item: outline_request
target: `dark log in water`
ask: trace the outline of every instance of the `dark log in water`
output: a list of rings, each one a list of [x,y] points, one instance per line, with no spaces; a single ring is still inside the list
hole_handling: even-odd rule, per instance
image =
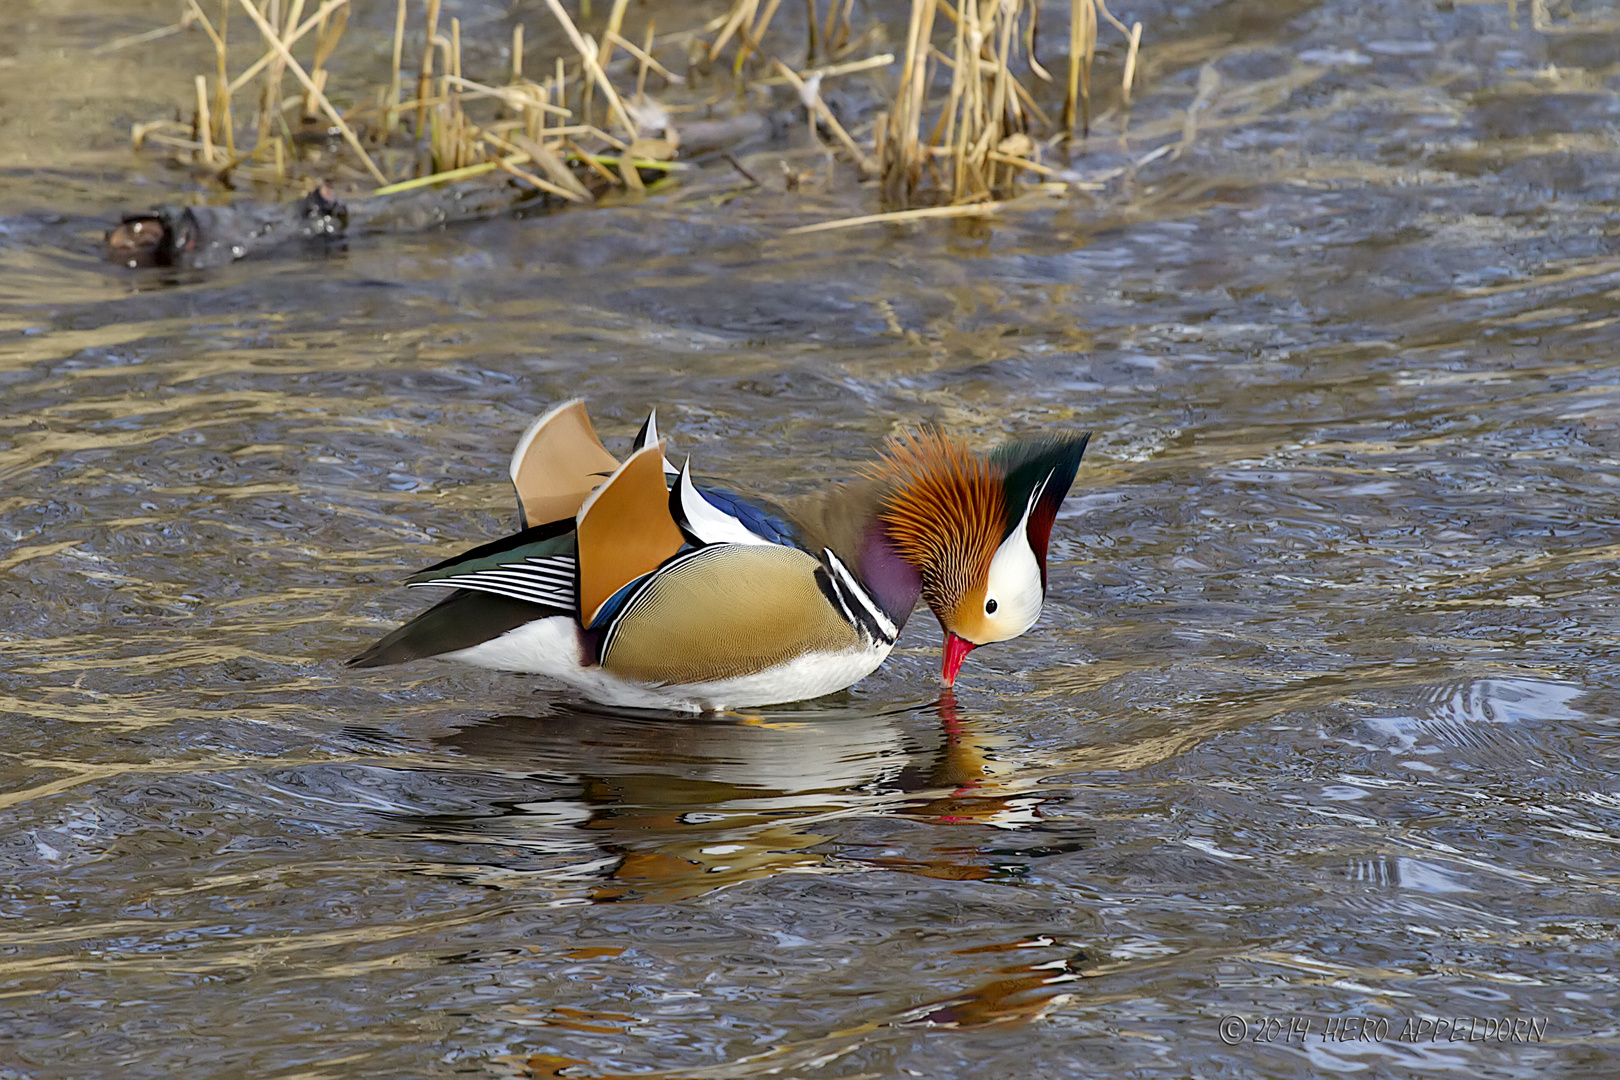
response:
[[[556,198],[500,173],[468,182],[435,184],[415,190],[340,201],[330,183],[323,183],[299,201],[272,203],[244,200],[224,206],[166,204],[126,215],[105,234],[104,255],[110,261],[132,268],[161,267],[203,269],[312,242],[329,242],[359,232],[410,232],[447,224],[490,218],[519,209],[549,211],[561,205]],[[781,143],[796,128],[793,110],[773,110],[691,122],[681,128],[682,158],[699,167],[748,148]],[[575,176],[592,197],[600,197],[613,186],[607,178],[612,173],[575,164]],[[650,185],[666,174],[658,170],[641,169],[641,180]]]
[[[173,266],[199,268],[222,265],[268,249],[292,243],[341,238],[349,224],[349,210],[324,183],[296,202],[281,204],[244,202],[222,207],[163,205],[146,212],[127,215],[105,235],[106,257],[129,267]]]

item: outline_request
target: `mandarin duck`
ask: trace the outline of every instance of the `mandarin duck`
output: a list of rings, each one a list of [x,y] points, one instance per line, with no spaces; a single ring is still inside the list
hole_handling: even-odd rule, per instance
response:
[[[882,665],[919,598],[927,603],[944,631],[942,682],[951,687],[967,654],[976,646],[1015,638],[1034,626],[1045,599],[1049,537],[1090,435],[1017,439],[982,457],[951,437],[930,431],[894,437],[858,480],[775,507],[693,481],[690,459],[677,471],[666,458],[653,411],[622,464],[602,445],[580,400],[571,400],[545,413],[523,435],[509,465],[523,531],[443,561],[407,579],[408,587],[452,587],[452,594],[348,662],[353,667],[375,667],[435,656],[489,668],[551,676],[604,705],[697,711],[767,705],[812,698],[847,688]]]

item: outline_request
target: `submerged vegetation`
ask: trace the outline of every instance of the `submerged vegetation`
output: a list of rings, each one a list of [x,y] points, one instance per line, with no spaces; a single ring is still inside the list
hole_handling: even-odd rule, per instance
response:
[[[222,182],[301,188],[330,177],[361,193],[382,194],[502,172],[519,188],[574,203],[591,203],[614,189],[635,192],[670,183],[681,169],[683,116],[762,109],[785,86],[805,113],[810,140],[880,190],[885,209],[926,208],[929,215],[979,212],[1027,182],[1052,184],[1059,171],[1042,159],[1080,144],[1089,129],[1099,26],[1109,24],[1122,35],[1121,99],[1128,106],[1144,28],[1117,20],[1102,0],[1073,0],[1060,63],[1037,55],[1053,38],[1040,38],[1036,0],[912,0],[898,67],[885,25],[853,26],[853,0],[807,0],[794,27],[779,0],[733,0],[729,10],[700,25],[659,33],[653,16],[635,28],[626,23],[627,0],[614,0],[603,22],[584,0],[572,15],[559,0],[544,1],[566,47],[561,55],[535,58],[519,22],[506,42],[480,42],[477,55],[506,54],[502,70],[463,71],[464,28],[434,0],[396,0],[387,80],[365,85],[368,51],[346,36],[353,0],[187,0],[183,21],[141,39],[195,27],[213,44],[212,64],[195,76],[189,119],[135,124],[132,138]],[[877,105],[855,122],[826,101],[822,87],[864,72]]]

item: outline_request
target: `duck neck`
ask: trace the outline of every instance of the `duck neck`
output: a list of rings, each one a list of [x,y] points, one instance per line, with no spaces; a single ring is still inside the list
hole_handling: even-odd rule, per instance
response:
[[[880,521],[874,519],[861,534],[855,570],[865,588],[898,628],[902,628],[920,598],[922,583],[921,571],[900,557]]]

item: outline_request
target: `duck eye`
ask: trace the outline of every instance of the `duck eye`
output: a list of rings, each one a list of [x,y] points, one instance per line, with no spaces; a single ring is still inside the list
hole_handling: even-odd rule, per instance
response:
[[[994,614],[998,608],[998,602],[993,598],[986,601],[985,610],[987,614]]]

